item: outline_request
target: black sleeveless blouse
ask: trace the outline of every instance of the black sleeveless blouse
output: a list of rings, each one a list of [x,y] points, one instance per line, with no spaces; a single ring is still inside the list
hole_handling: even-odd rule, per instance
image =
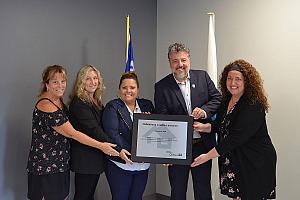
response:
[[[61,109],[56,105],[48,98],[42,98],[37,102],[33,111],[32,126],[32,138],[30,150],[27,165],[27,172],[36,175],[44,175],[57,173],[62,172],[69,170],[70,150],[70,146],[68,138],[55,131],[52,127],[59,126],[63,124],[68,121],[68,114],[67,107],[63,103],[63,109]],[[44,112],[38,109],[36,106],[40,101],[46,99],[55,105],[59,109],[56,111],[51,113],[49,112]]]

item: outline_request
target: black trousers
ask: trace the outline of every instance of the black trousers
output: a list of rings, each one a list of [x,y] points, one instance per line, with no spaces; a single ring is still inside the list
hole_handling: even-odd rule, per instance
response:
[[[75,189],[74,200],[94,200],[94,195],[96,188],[100,175],[101,174],[85,174],[75,173]]]
[[[175,165],[169,166],[168,171],[171,188],[171,200],[186,200],[186,195],[188,183],[189,173],[191,170],[192,175],[194,194],[194,200],[212,200],[211,183],[211,172],[212,162],[211,160],[203,164],[193,168],[188,165]],[[210,145],[206,145],[202,142],[193,145],[193,159],[200,155],[200,154],[208,152]]]

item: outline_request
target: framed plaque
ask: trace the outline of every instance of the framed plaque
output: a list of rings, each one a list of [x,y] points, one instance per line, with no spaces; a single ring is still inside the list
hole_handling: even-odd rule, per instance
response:
[[[193,123],[193,119],[191,116],[183,115],[170,115],[150,114],[134,113],[133,120],[133,129],[132,142],[131,159],[136,162],[143,162],[167,164],[175,164],[190,165],[192,161],[192,151]]]

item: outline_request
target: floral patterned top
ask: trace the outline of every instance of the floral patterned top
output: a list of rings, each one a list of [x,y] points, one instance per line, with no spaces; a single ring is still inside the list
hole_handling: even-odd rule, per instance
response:
[[[219,172],[220,184],[221,194],[227,195],[228,197],[233,198],[241,197],[241,195],[237,184],[236,175],[236,167],[232,161],[231,156],[231,152],[229,152],[225,154],[220,156],[218,160],[219,160]],[[228,128],[231,122],[231,116],[232,112],[235,107],[235,104],[225,115],[220,125],[219,130],[221,136],[220,141],[221,141],[227,137],[229,133],[229,129]]]
[[[63,110],[58,107],[58,110],[52,113],[48,112],[44,112],[40,110],[35,106],[33,113],[32,126],[32,138],[30,150],[28,159],[27,168],[27,172],[36,175],[43,175],[56,173],[61,172],[69,171],[70,149],[69,139],[55,131],[52,127],[59,126],[63,124],[68,121],[67,110],[66,106],[63,103],[64,107]],[[47,98],[43,98],[38,101],[36,105],[42,100]],[[51,102],[57,107],[50,99],[46,99]]]
[[[242,196],[238,186],[237,179],[240,177],[237,177],[237,167],[233,161],[231,152],[227,152],[226,154],[219,156],[218,160],[219,168],[219,174],[220,184],[221,194],[227,195],[230,198],[237,198]],[[220,136],[221,136],[220,141],[224,140],[230,134],[229,131],[229,126],[231,123],[232,119],[232,113],[236,105],[236,103],[225,115],[222,122],[221,123],[219,128]],[[276,199],[276,192],[274,187],[274,191],[273,189],[270,194],[260,200],[272,199]]]

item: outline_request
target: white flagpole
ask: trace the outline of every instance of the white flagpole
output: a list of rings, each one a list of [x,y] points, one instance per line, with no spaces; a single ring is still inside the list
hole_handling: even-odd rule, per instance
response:
[[[209,17],[209,27],[208,46],[208,52],[207,67],[207,71],[215,85],[217,87],[218,76],[217,69],[217,63],[216,50],[215,31],[215,14],[212,12],[208,12],[210,13],[207,13]]]

